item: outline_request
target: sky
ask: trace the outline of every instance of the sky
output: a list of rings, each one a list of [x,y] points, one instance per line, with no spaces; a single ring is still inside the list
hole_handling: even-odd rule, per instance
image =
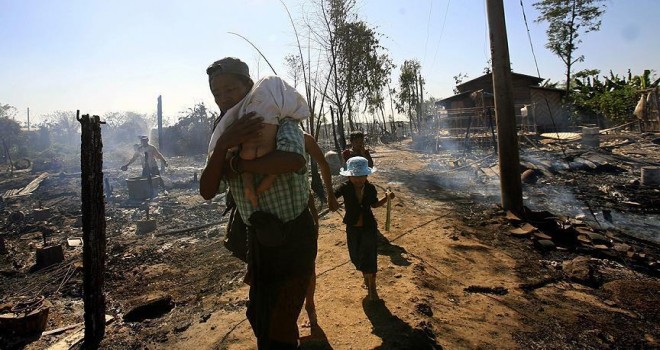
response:
[[[129,111],[151,115],[155,113],[157,97],[163,95],[163,115],[171,121],[196,103],[203,102],[210,108],[218,110],[209,91],[205,69],[211,62],[226,56],[238,57],[247,62],[254,78],[272,74],[266,63],[249,43],[230,32],[244,36],[257,46],[279,74],[287,79],[284,56],[297,53],[296,39],[290,20],[282,3],[277,0],[199,0],[177,1],[151,0],[0,0],[0,103],[17,107],[16,120],[26,121],[28,107],[32,122],[37,123],[52,112],[80,110],[82,114],[103,115],[107,113]],[[423,76],[426,81],[425,97],[443,98],[451,96],[456,74],[467,74],[467,80],[481,76],[489,58],[489,47],[485,0],[357,0],[358,16],[382,34],[381,42],[396,65],[401,66],[405,60],[416,59],[421,63]],[[650,68],[660,75],[660,46],[658,42],[657,15],[660,11],[660,0],[606,0],[601,31],[584,34],[577,53],[585,56],[585,61],[575,65],[575,71],[594,68],[622,75],[629,69],[637,75]],[[504,0],[510,54],[513,71],[537,76],[520,0]],[[547,24],[534,22],[538,15],[530,0],[522,0],[541,77],[563,82],[566,69],[560,59],[545,48]],[[296,22],[296,27],[301,34],[306,33],[304,18],[313,18],[316,9],[313,1],[284,0]],[[397,86],[399,70],[394,69],[391,86]]]

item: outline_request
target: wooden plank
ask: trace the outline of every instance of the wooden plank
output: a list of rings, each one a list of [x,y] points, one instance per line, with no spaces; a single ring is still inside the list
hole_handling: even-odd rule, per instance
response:
[[[69,350],[75,346],[79,343],[84,339],[84,322],[62,327],[48,332],[53,332],[58,331],[58,333],[68,330],[72,329],[76,329],[76,331],[69,335],[47,348],[47,350]],[[114,320],[114,317],[110,315],[105,315],[105,324],[108,324]],[[47,331],[43,335],[49,335]],[[56,333],[49,333],[52,334],[58,334]]]

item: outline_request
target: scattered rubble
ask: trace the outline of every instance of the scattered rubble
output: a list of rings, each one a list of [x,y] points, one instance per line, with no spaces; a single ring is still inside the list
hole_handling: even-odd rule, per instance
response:
[[[476,238],[497,247],[504,240],[530,254],[534,271],[524,283],[494,287],[477,285],[461,286],[464,292],[512,296],[516,287],[530,295],[567,283],[575,283],[592,289],[611,307],[629,307],[650,320],[654,319],[652,307],[644,303],[646,295],[634,288],[653,293],[658,288],[660,239],[657,219],[660,214],[660,188],[642,179],[642,169],[658,167],[660,148],[657,135],[619,132],[601,136],[599,148],[585,148],[579,141],[553,140],[522,149],[521,168],[527,211],[523,213],[504,212],[492,204],[498,202],[498,172],[495,156],[489,153],[449,152],[419,155],[428,168],[398,171],[382,167],[379,171],[426,200],[445,201],[455,206],[469,228],[446,233],[447,242],[460,243]],[[198,323],[212,322],[211,315],[218,310],[243,310],[245,301],[238,298],[227,302],[207,297],[221,295],[242,286],[245,267],[222,247],[224,196],[206,202],[198,195],[196,178],[205,161],[202,156],[197,159],[173,158],[164,177],[166,190],[157,188],[147,196],[130,192],[126,181],[138,173],[121,173],[112,161],[106,163],[104,183],[113,190],[106,191],[107,251],[107,312],[116,318],[116,325],[122,332],[107,337],[125,338],[125,348],[138,347],[152,341],[165,341],[173,335],[186,333]],[[80,173],[34,172],[34,162],[31,172],[0,173],[1,212],[0,259],[0,330],[7,314],[24,315],[40,312],[47,321],[38,324],[30,336],[0,334],[0,341],[19,347],[33,341],[34,347],[79,343],[82,306],[82,240],[80,194]],[[439,304],[425,301],[413,303],[414,313],[430,319],[442,314]],[[41,309],[23,310],[18,314],[11,312],[19,300],[42,300]],[[437,324],[424,320],[418,328],[429,336],[442,333]],[[150,320],[159,318],[178,321],[158,329]],[[394,225],[417,227],[414,217],[395,221]],[[430,210],[423,199],[413,204],[418,211]],[[392,279],[404,283],[406,274],[398,272]],[[388,152],[407,146],[394,143],[388,146]],[[411,204],[395,202],[395,211]],[[452,305],[460,306],[460,298],[451,296]]]

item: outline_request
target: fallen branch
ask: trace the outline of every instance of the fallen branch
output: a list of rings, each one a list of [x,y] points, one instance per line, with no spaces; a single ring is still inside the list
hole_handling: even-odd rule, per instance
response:
[[[78,323],[62,327],[48,331],[42,333],[42,335],[55,335],[80,326],[84,326],[84,322],[79,322],[81,323]]]
[[[193,227],[191,227],[182,229],[172,230],[160,233],[155,234],[155,236],[161,236],[175,234],[184,233],[201,229],[216,225],[218,225],[222,223],[227,220],[222,220]]]
[[[530,292],[537,289],[544,287],[549,284],[555,283],[561,280],[560,278],[556,277],[547,277],[535,282],[519,284],[518,288],[519,288],[526,292]]]
[[[495,294],[498,295],[504,295],[508,293],[507,289],[503,287],[492,287],[480,286],[472,285],[465,288],[464,289],[465,292],[472,293]]]

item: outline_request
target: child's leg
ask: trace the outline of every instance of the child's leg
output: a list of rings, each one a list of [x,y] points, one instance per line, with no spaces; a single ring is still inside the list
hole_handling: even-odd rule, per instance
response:
[[[257,192],[254,187],[255,185],[253,175],[254,174],[245,172],[241,174],[243,181],[243,188],[245,197],[251,202],[254,208],[257,208],[258,202]]]
[[[257,195],[262,193],[269,189],[275,181],[276,179],[276,175],[268,175],[264,177],[263,177],[256,189],[256,193]]]
[[[313,327],[317,325],[317,318],[315,305],[314,298],[316,283],[316,277],[315,272],[310,279],[310,283],[308,287],[305,302],[305,309],[308,315],[310,326]]]
[[[379,298],[376,287],[376,273],[365,273],[364,275],[367,282],[368,296],[369,300],[378,300]]]
[[[363,264],[362,265],[363,271],[365,271],[365,277],[369,300],[377,300],[379,299],[376,288],[376,281],[375,281],[377,269],[377,231],[374,227],[363,231],[362,239],[361,254]]]

